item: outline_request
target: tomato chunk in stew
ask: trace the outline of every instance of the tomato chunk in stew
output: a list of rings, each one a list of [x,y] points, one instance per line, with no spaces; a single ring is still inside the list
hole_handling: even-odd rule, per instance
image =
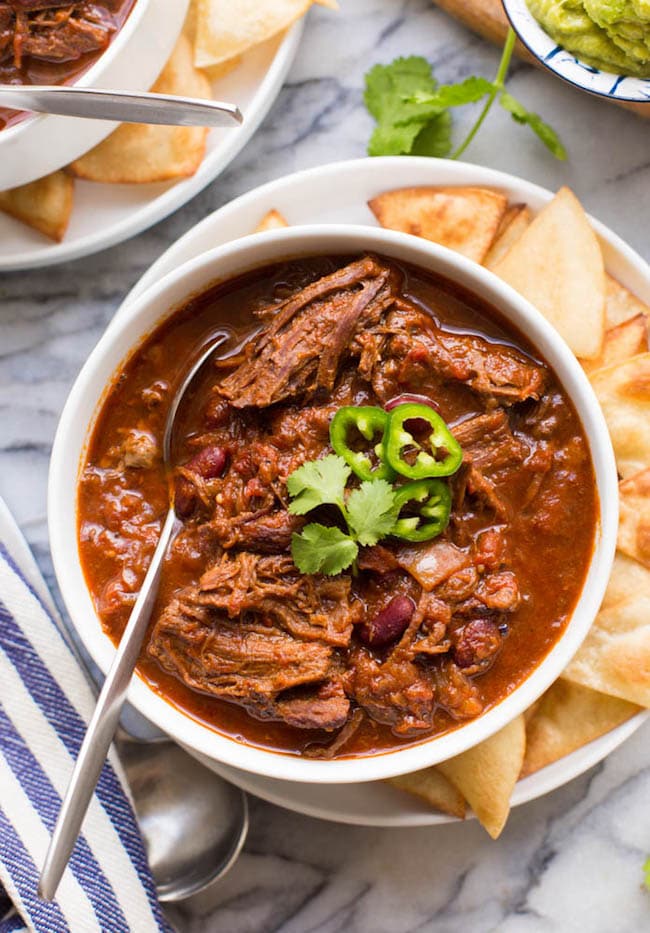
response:
[[[171,703],[220,732],[255,745],[322,757],[368,754],[431,738],[483,713],[531,673],[560,636],[579,597],[593,549],[598,510],[594,474],[586,438],[574,408],[552,369],[499,312],[450,282],[379,256],[291,260],[206,289],[160,325],[122,366],[99,412],[81,475],[78,500],[79,548],[86,579],[105,630],[118,640],[137,595],[173,489],[181,528],[167,559],[160,595],[139,664],[139,674]],[[287,477],[302,464],[331,453],[329,427],[342,406],[375,406],[389,411],[405,400],[424,404],[440,415],[463,450],[462,465],[448,478],[452,512],[445,530],[432,540],[408,541],[388,536],[373,547],[362,547],[354,567],[332,576],[301,573],[291,557],[291,539],[312,518],[290,514]],[[224,328],[230,335],[212,364],[204,368],[180,413],[172,477],[165,476],[160,443],[169,404],[191,358]],[[323,506],[316,520],[332,520]]]

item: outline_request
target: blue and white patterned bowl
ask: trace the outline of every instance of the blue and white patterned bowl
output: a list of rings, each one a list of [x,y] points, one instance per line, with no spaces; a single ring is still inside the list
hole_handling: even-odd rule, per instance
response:
[[[650,78],[639,78],[603,71],[576,58],[573,54],[557,44],[544,30],[531,13],[525,0],[502,0],[505,11],[512,26],[521,41],[540,63],[563,80],[590,93],[614,100],[646,103],[650,106]]]

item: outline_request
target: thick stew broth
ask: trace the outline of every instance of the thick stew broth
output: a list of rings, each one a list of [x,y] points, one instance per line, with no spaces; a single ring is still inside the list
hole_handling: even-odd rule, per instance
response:
[[[117,642],[137,595],[173,489],[182,528],[167,558],[159,600],[139,664],[139,674],[172,704],[211,727],[244,742],[300,754],[357,756],[427,739],[475,717],[510,693],[539,663],[561,634],[579,597],[593,549],[597,515],[595,480],[587,442],[573,406],[550,368],[497,311],[444,279],[380,258],[335,258],[288,261],[213,287],[195,297],[157,328],[123,366],[103,403],[90,440],[78,487],[79,551],[86,579],[105,631]],[[329,453],[329,422],[340,405],[383,405],[409,393],[429,399],[464,448],[463,466],[449,481],[453,501],[450,525],[439,539],[409,546],[390,538],[362,551],[357,572],[304,579],[291,562],[290,541],[306,520],[287,514],[286,476],[298,466]],[[160,448],[166,413],[179,380],[203,347],[224,331],[230,336],[214,363],[205,366],[179,416],[172,477],[165,476]],[[409,627],[395,642],[374,647],[362,638],[363,627],[398,595],[411,601]],[[378,268],[386,278],[380,310],[370,300],[341,337],[340,316],[376,280]],[[292,302],[301,306],[274,335],[277,357],[259,342]],[[308,345],[295,350],[298,324],[322,344],[319,360],[306,361]],[[265,653],[270,638],[284,677],[297,673],[287,686]],[[418,564],[429,553],[437,569],[423,584]],[[319,283],[314,294],[295,302],[312,283]]]

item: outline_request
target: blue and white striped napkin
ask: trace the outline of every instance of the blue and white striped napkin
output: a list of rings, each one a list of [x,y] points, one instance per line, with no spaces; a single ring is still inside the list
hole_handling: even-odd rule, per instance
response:
[[[29,930],[33,933],[171,933],[172,929],[161,911],[121,767],[113,752],[105,766],[70,863],[64,875],[55,902],[41,902],[36,895],[39,872],[67,783],[94,705],[94,695],[66,639],[48,590],[26,545],[4,503],[0,499],[0,919],[0,933]]]

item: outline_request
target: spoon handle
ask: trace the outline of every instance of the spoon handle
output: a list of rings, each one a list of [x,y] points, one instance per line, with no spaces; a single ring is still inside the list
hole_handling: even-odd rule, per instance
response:
[[[64,86],[0,85],[0,106],[36,112],[86,118],[134,123],[213,127],[232,126],[241,123],[243,118],[237,106],[230,103],[160,94],[119,91]]]
[[[99,696],[95,710],[82,743],[53,833],[40,877],[39,896],[47,901],[53,899],[79,834],[85,815],[99,778],[118,724],[121,711],[139,654],[158,591],[158,584],[164,560],[176,521],[174,510],[170,509],[140,591],[119,644],[116,654]]]

